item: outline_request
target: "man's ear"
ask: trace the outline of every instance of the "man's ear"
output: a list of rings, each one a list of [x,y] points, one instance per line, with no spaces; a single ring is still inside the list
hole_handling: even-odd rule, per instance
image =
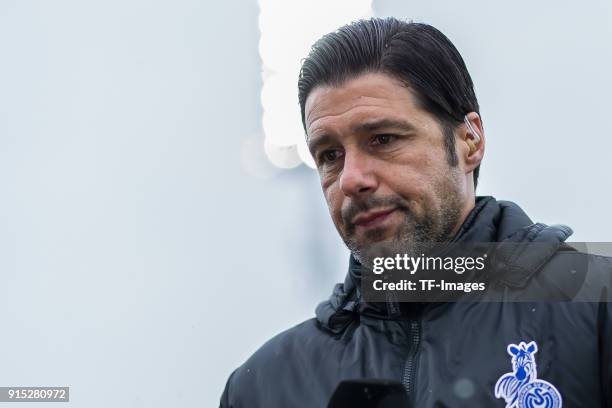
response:
[[[458,130],[459,142],[460,144],[459,153],[462,157],[465,164],[465,169],[466,173],[474,171],[482,161],[484,155],[485,143],[485,138],[484,131],[479,114],[475,112],[470,112],[465,117],[465,123],[460,126]]]

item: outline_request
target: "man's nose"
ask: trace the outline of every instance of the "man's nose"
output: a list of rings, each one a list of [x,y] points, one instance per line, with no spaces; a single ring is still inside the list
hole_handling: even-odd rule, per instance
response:
[[[376,190],[378,182],[374,174],[372,160],[357,153],[353,153],[345,152],[344,164],[340,179],[340,187],[346,196],[355,196],[372,193]]]

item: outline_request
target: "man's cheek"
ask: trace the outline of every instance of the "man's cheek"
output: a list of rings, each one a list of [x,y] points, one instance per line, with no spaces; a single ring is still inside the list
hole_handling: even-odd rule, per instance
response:
[[[325,196],[329,212],[333,222],[336,226],[339,231],[345,230],[344,229],[341,208],[342,203],[335,199],[327,195]]]
[[[342,195],[337,193],[339,192],[331,188],[324,191],[325,199],[330,212],[334,218],[339,217],[341,213],[342,203]]]

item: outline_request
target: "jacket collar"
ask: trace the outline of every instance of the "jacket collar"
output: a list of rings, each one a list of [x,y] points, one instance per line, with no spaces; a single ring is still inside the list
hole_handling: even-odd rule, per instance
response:
[[[523,287],[534,272],[556,252],[558,248],[572,233],[571,227],[563,225],[548,226],[540,223],[534,223],[518,205],[509,201],[499,201],[489,196],[476,197],[475,205],[451,242],[500,242],[523,243],[522,248],[507,259],[514,271],[505,277],[502,283],[512,287]],[[336,285],[329,300],[320,303],[316,310],[317,319],[324,327],[333,332],[341,332],[353,318],[355,313],[375,315],[381,318],[397,318],[399,313],[399,307],[392,302],[380,303],[365,303],[360,296],[361,264],[351,255],[349,263],[349,269],[344,282]],[[543,242],[551,244],[547,251],[531,251],[527,244],[532,242]]]

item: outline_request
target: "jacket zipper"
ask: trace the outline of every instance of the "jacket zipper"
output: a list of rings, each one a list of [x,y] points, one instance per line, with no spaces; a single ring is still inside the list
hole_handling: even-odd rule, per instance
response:
[[[412,320],[410,324],[411,351],[405,363],[402,383],[409,397],[413,399],[414,386],[416,370],[416,358],[421,336],[420,329],[420,323],[416,320]]]

